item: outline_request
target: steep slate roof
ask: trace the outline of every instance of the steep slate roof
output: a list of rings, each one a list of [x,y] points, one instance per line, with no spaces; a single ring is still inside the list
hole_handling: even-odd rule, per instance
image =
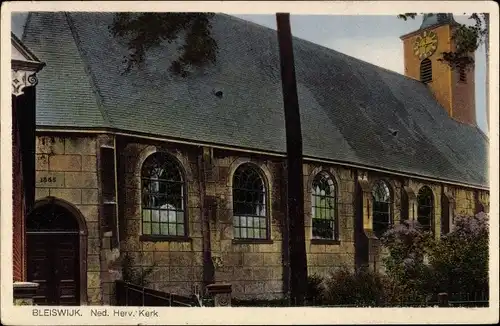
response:
[[[31,13],[28,19],[23,41],[48,65],[39,75],[37,90],[37,122],[38,126],[79,128],[110,128],[123,131],[144,133],[228,146],[285,153],[286,149],[277,37],[276,31],[228,15],[216,15],[212,21],[214,37],[220,45],[216,64],[195,72],[186,79],[171,76],[168,69],[177,44],[165,45],[150,51],[143,66],[123,75],[123,59],[128,47],[120,40],[113,38],[108,29],[113,19],[113,13]],[[352,163],[480,186],[487,186],[487,139],[478,128],[461,124],[451,119],[422,83],[310,42],[294,38],[294,50],[303,133],[304,156]],[[218,90],[223,91],[222,99],[213,94]],[[393,136],[390,130],[397,130],[397,135]]]

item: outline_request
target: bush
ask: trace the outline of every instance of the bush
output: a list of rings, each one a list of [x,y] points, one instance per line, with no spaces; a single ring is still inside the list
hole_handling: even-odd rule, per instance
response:
[[[307,303],[314,304],[312,305],[322,304],[324,300],[324,294],[325,290],[324,285],[324,279],[316,274],[312,274],[314,275],[308,276],[308,282],[307,286],[306,299]]]
[[[389,254],[384,260],[387,276],[391,281],[386,289],[387,300],[393,303],[413,301],[424,302],[431,296],[441,292],[453,293],[458,292],[488,292],[488,215],[483,212],[475,216],[457,216],[454,221],[454,226],[449,234],[443,236],[439,239],[435,239],[430,232],[423,232],[417,221],[405,221],[395,226],[385,233],[382,239],[383,244],[388,248]]]
[[[364,268],[354,271],[344,268],[340,268],[334,272],[325,280],[326,288],[324,296],[325,300],[328,304],[335,305],[371,306],[379,306],[384,305],[385,301],[384,296],[384,288],[386,281],[384,276]]]
[[[428,258],[433,247],[433,235],[429,232],[424,232],[420,224],[416,221],[402,221],[402,223],[395,225],[385,233],[381,239],[383,244],[388,250],[388,256],[384,258],[384,263],[387,277],[390,281],[387,286],[386,291],[386,300],[392,304],[400,304],[406,302],[425,302],[430,289],[430,283],[432,279],[432,272],[428,262]]]
[[[489,244],[489,223],[488,214],[481,213],[471,217],[467,216],[459,216],[455,217],[454,226],[450,233],[442,237],[441,240],[434,245],[429,258],[433,273],[434,284],[432,290],[436,292],[446,292],[450,293],[457,292],[488,292],[488,284]]]

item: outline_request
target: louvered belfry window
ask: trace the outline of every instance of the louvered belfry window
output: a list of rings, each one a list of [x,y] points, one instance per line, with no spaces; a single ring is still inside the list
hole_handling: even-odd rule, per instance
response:
[[[421,82],[426,83],[428,83],[432,81],[432,62],[427,58],[421,62],[420,69],[420,78]]]
[[[465,83],[467,82],[467,76],[465,68],[460,67],[462,68],[459,69],[459,81]]]

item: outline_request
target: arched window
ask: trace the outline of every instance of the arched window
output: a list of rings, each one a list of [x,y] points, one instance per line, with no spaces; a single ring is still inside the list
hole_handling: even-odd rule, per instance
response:
[[[408,194],[404,187],[401,187],[401,198],[400,217],[400,222],[402,222],[409,219],[409,201]]]
[[[418,208],[417,215],[417,220],[421,225],[425,231],[432,231],[433,223],[433,218],[434,200],[432,191],[428,186],[423,186],[420,190],[417,197]]]
[[[158,152],[149,156],[144,162],[141,173],[142,183],[142,234],[149,235],[176,236],[186,236],[185,198],[185,184],[183,176],[178,163],[169,154]]]
[[[387,230],[391,224],[391,193],[389,187],[385,181],[379,180],[374,185],[372,190],[373,200],[373,230],[376,236],[380,238]]]
[[[432,62],[427,58],[421,62],[420,69],[420,78],[421,82],[426,83],[428,83],[432,81]]]
[[[262,177],[257,168],[250,164],[243,164],[236,169],[233,178],[233,217],[234,239],[267,239],[269,235],[268,229],[269,229],[267,212],[266,187]]]
[[[313,239],[338,239],[337,207],[336,185],[331,176],[327,172],[322,171],[315,176],[312,186],[312,235]]]
[[[450,227],[450,202],[448,196],[442,190],[441,195],[441,235],[445,235],[449,233]]]

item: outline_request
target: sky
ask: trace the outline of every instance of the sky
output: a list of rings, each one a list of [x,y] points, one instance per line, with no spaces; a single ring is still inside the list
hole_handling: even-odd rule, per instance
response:
[[[293,36],[318,44],[404,75],[403,45],[400,36],[416,30],[420,27],[422,16],[417,16],[415,20],[410,19],[406,21],[399,19],[394,15],[291,15],[291,27]],[[485,81],[486,63],[484,46],[480,46],[476,53],[475,85],[476,89],[476,110],[477,122],[480,129],[487,133]],[[240,14],[233,15],[276,30],[276,20],[275,15]],[[12,16],[12,29],[16,35],[21,36],[27,14],[17,14]],[[459,23],[470,24],[474,22],[466,16],[455,16],[455,20]]]

